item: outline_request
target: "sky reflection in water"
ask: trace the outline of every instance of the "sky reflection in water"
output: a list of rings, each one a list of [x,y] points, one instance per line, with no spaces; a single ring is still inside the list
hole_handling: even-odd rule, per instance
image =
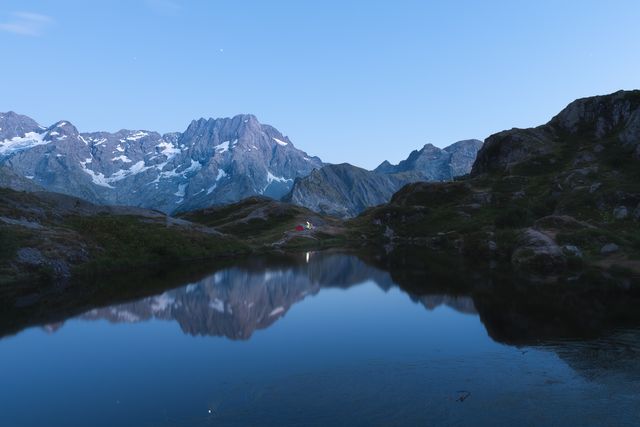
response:
[[[640,417],[640,331],[621,331],[596,340],[547,342],[535,347],[514,347],[490,339],[471,297],[437,294],[418,296],[406,293],[393,283],[388,272],[371,266],[352,255],[317,254],[307,262],[288,265],[268,261],[221,270],[200,281],[141,300],[93,310],[67,321],[29,329],[0,341],[0,426],[47,426],[326,425],[507,425],[517,423],[527,425],[639,425]]]

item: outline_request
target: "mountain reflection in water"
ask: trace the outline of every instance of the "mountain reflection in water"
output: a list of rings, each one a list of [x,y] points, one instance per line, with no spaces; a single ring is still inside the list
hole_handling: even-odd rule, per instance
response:
[[[409,249],[380,254],[352,254],[325,252],[294,255],[259,256],[215,266],[194,265],[104,278],[94,283],[77,283],[63,289],[0,289],[0,426],[120,426],[371,425],[520,425],[610,425],[640,425],[640,316],[638,292],[584,283],[550,286],[497,271],[474,268]]]
[[[89,310],[78,318],[86,320],[104,319],[114,323],[134,323],[157,319],[177,322],[184,333],[191,335],[222,336],[236,340],[249,339],[256,330],[268,328],[287,313],[295,304],[328,288],[347,288],[371,281],[385,291],[397,286],[388,272],[367,264],[356,256],[333,253],[307,253],[304,262],[279,264],[272,259],[260,258],[254,261],[246,261],[236,266],[218,271],[198,281],[154,296],[123,304]],[[429,310],[445,305],[462,313],[477,314],[472,297],[434,294],[409,297]],[[56,331],[62,324],[45,325],[48,331]]]

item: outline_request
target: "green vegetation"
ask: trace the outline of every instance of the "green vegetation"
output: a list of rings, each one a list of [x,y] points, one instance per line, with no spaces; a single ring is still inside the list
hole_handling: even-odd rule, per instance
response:
[[[82,267],[87,270],[123,270],[143,265],[154,264],[172,264],[187,260],[212,258],[216,256],[248,252],[247,246],[228,236],[221,236],[159,223],[131,216],[97,215],[93,216],[75,216],[67,219],[66,225],[95,245],[95,253],[90,262]]]
[[[337,219],[321,216],[305,208],[261,197],[252,197],[234,204],[191,212],[180,215],[183,219],[211,227],[215,227],[218,231],[232,236],[245,242],[255,250],[262,250],[276,244],[283,249],[294,250],[329,247],[342,244],[345,237],[325,231],[334,227],[341,227],[341,222]],[[302,235],[294,232],[296,225],[306,224],[306,220],[314,223],[318,230],[313,232],[306,232]]]

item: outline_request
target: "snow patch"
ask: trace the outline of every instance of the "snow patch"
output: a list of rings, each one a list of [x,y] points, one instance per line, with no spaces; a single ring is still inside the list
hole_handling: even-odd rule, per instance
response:
[[[164,311],[175,303],[175,299],[166,293],[161,295],[153,298],[152,301],[151,308],[154,313],[156,313]]]
[[[150,167],[145,166],[145,161],[140,161],[136,163],[128,169],[123,169],[119,170],[110,176],[106,178],[103,173],[95,172],[85,166],[93,161],[90,157],[83,162],[80,162],[83,171],[91,176],[94,183],[107,188],[116,188],[110,185],[110,184],[150,169]]]
[[[168,161],[174,157],[178,154],[181,153],[181,150],[177,148],[171,143],[163,140],[163,141],[159,143],[156,147],[161,149],[160,153],[166,156]]]
[[[218,153],[223,153],[229,150],[229,147],[230,141],[224,141],[215,147],[215,151]]]
[[[9,155],[14,153],[32,148],[39,145],[45,145],[50,142],[44,140],[43,134],[32,132],[28,132],[22,137],[14,137],[10,139],[5,139],[4,141],[0,141],[0,155]]]
[[[277,144],[281,145],[282,146],[287,146],[288,144],[288,143],[277,138],[273,137],[273,138]]]
[[[199,162],[192,159],[191,158],[191,163],[189,167],[182,172],[182,175],[185,175],[192,172],[196,172],[200,170],[202,168],[202,164]]]
[[[269,184],[270,184],[275,181],[278,182],[286,182],[293,181],[293,179],[286,179],[288,178],[274,176],[268,169],[267,172],[267,180]]]
[[[115,308],[110,309],[112,315],[113,315],[119,320],[132,323],[132,322],[136,322],[140,320],[140,317],[133,313],[129,311],[125,310],[119,310]]]
[[[178,191],[173,195],[180,197],[184,197],[186,193],[186,188],[188,184],[179,184],[178,189]]]
[[[125,152],[125,149],[120,145],[119,145],[115,147],[117,151],[121,152]]]
[[[214,299],[214,300],[209,303],[209,307],[221,313],[224,313],[224,302],[221,300],[217,298]]]
[[[131,163],[132,161],[125,155],[120,155],[122,156],[118,156],[111,159],[114,161],[120,161],[126,163]]]
[[[269,313],[269,317],[275,316],[285,311],[284,307],[280,306],[279,306]]]
[[[114,187],[110,185],[108,179],[101,173],[97,173],[92,170],[87,168],[86,165],[92,162],[92,158],[88,158],[84,161],[80,161],[81,169],[90,176],[94,184],[107,188],[113,189]]]
[[[225,177],[229,176],[228,175],[224,170],[220,169],[218,172],[216,179],[216,183],[215,183],[210,187],[207,190],[207,195],[211,194],[215,189],[217,186],[217,182],[224,178]]]
[[[131,141],[136,141],[140,139],[149,135],[147,132],[139,131],[137,131],[130,136],[125,139]]]

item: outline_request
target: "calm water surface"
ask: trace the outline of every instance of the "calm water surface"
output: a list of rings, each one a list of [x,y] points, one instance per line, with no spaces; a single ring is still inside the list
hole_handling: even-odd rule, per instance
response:
[[[413,425],[627,425],[640,426],[640,329],[622,328],[596,338],[550,339],[515,345],[505,338],[490,337],[488,330],[493,330],[479,299],[459,293],[410,294],[397,285],[388,272],[372,266],[351,255],[318,253],[287,263],[265,259],[224,268],[180,287],[117,305],[92,308],[54,323],[30,327],[0,339],[0,425],[8,427],[33,426],[98,426]]]

